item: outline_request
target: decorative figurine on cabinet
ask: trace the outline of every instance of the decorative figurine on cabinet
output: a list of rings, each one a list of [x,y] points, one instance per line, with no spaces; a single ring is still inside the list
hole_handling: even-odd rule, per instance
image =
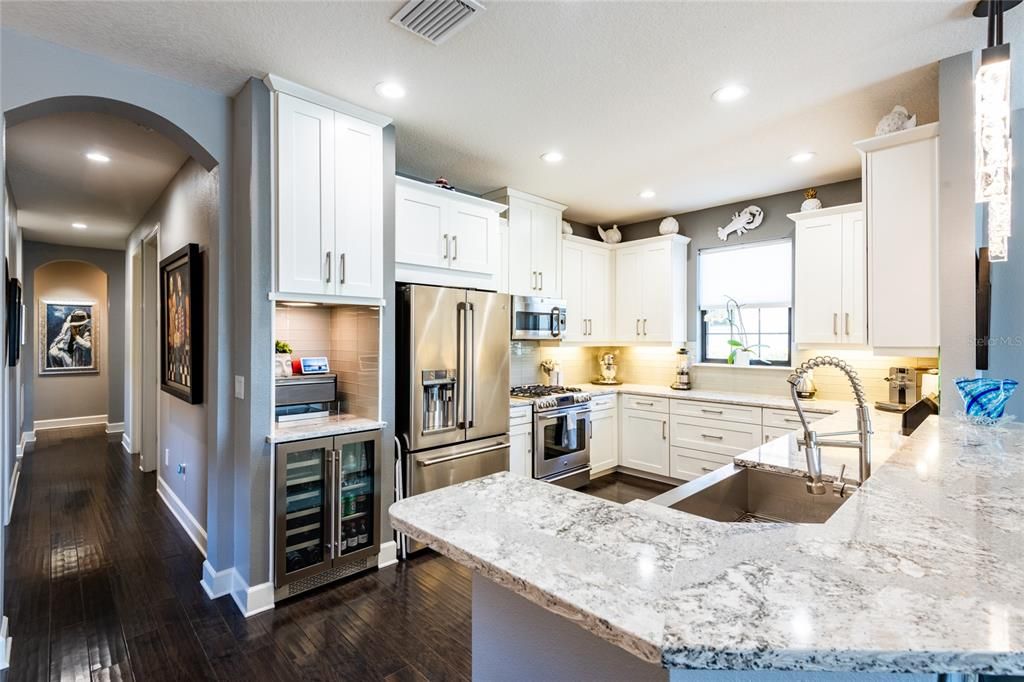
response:
[[[622,242],[622,235],[616,223],[610,230],[604,230],[599,224],[597,227],[599,234],[604,242],[610,244],[616,244]]]
[[[815,188],[810,188],[805,191],[804,195],[805,199],[802,203],[800,209],[801,212],[806,212],[821,209],[822,207],[822,202],[817,197],[817,193]]]

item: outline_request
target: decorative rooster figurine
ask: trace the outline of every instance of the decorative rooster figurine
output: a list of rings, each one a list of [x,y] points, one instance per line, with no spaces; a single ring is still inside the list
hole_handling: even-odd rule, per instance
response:
[[[597,229],[602,239],[605,243],[614,244],[620,243],[622,240],[622,235],[618,228],[616,223],[610,230],[605,230],[598,224]]]

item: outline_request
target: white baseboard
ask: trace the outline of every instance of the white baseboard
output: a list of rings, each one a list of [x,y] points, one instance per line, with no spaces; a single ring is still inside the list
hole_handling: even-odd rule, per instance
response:
[[[108,434],[125,433],[125,422],[106,422],[105,431]]]
[[[137,454],[132,451],[131,441],[128,432],[123,432],[121,440],[121,446],[126,455],[130,455]]]
[[[10,523],[13,513],[13,509],[20,479],[20,474],[22,461],[19,457],[15,462],[11,477],[8,497],[9,501],[8,507],[5,511],[4,526]]]
[[[24,431],[22,434],[22,453],[24,453],[25,448],[28,444],[33,443],[37,440],[35,431],[34,430],[30,431]]]
[[[233,583],[234,569],[230,568],[219,571],[216,571],[208,561],[204,561],[203,566],[203,577],[200,583],[211,600],[227,595],[231,592]]]
[[[206,556],[207,534],[202,526],[189,511],[184,504],[175,494],[162,478],[157,476],[157,491],[158,495],[203,555]]]
[[[0,670],[5,670],[9,668],[12,646],[12,639],[8,635],[8,619],[5,615],[0,622]]]
[[[34,421],[33,427],[35,431],[50,429],[92,425],[107,425],[107,414],[97,415],[43,420],[38,420]]]
[[[274,587],[272,582],[267,582],[251,587],[246,582],[233,567],[232,571],[232,581],[231,596],[244,616],[249,617],[270,610],[274,608]]]
[[[383,568],[398,563],[397,552],[397,543],[394,541],[389,541],[381,544],[378,556],[378,568]]]

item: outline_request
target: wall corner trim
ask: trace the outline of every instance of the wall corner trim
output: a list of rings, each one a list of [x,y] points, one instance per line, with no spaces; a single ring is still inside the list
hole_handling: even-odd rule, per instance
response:
[[[12,645],[12,639],[8,634],[8,629],[9,623],[8,619],[5,615],[0,622],[0,670],[5,670],[9,668]]]
[[[234,567],[217,571],[207,559],[203,564],[203,576],[201,581],[201,585],[211,600],[215,599],[228,595],[232,590],[234,571]]]
[[[231,595],[236,605],[246,618],[274,608],[274,587],[272,582],[267,582],[250,587],[238,572],[232,567],[232,582]]]
[[[390,541],[381,544],[378,556],[378,568],[384,568],[398,563],[397,552],[397,543],[394,541]]]
[[[126,455],[130,456],[138,453],[133,452],[132,447],[131,441],[128,432],[122,433],[121,444],[123,450]]]
[[[105,429],[105,434],[116,434],[125,432],[125,422],[106,422]]]
[[[172,490],[166,482],[157,475],[157,494],[188,535],[205,558],[207,554],[207,535],[206,531]]]
[[[9,525],[13,515],[14,505],[21,473],[22,461],[19,454],[19,458],[15,462],[11,476],[8,497],[9,503],[7,509],[5,510],[4,525]]]

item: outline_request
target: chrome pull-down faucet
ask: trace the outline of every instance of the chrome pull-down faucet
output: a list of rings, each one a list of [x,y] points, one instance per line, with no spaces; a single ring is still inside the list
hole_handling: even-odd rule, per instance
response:
[[[807,491],[815,495],[827,494],[828,487],[822,479],[821,447],[838,447],[855,448],[859,450],[859,483],[863,484],[871,474],[871,463],[870,440],[872,429],[869,408],[865,397],[863,385],[856,372],[843,360],[829,356],[819,356],[806,361],[789,376],[787,380],[791,387],[791,396],[804,429],[804,437],[797,442],[805,449],[808,472]],[[857,404],[857,430],[820,434],[810,428],[797,394],[797,386],[802,376],[811,370],[824,366],[831,366],[843,372],[850,382]],[[857,440],[829,440],[838,436],[855,435],[859,436]],[[844,495],[849,484],[842,482],[836,490],[837,494]]]

